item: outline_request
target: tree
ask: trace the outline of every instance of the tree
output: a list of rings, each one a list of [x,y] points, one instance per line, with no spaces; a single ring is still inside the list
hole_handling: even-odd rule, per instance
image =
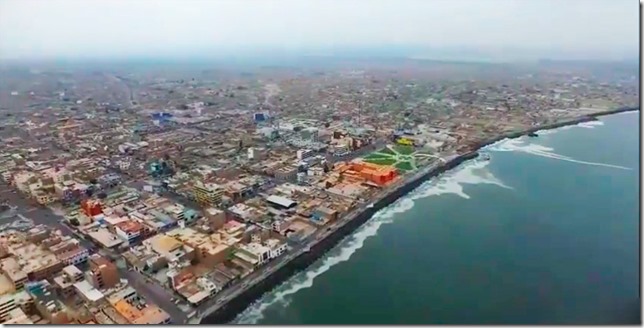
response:
[[[226,260],[229,261],[233,260],[236,252],[237,251],[233,248],[231,248],[228,252],[226,256]]]

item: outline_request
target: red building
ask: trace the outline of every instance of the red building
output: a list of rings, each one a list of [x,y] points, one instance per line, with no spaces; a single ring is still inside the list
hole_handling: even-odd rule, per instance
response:
[[[93,200],[83,200],[81,203],[81,208],[84,214],[89,217],[94,217],[94,216],[99,214],[103,214],[102,209],[100,202]]]

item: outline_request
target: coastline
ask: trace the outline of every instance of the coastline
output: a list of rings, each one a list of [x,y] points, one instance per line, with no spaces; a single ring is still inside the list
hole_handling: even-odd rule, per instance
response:
[[[301,249],[282,258],[277,260],[279,262],[263,277],[255,282],[249,282],[247,286],[231,294],[227,300],[210,307],[202,312],[200,323],[211,324],[228,323],[264,294],[284,282],[295,274],[307,268],[346,237],[366,222],[376,213],[410,192],[428,180],[467,161],[478,157],[481,149],[502,140],[518,138],[534,132],[553,129],[585,122],[598,120],[598,117],[620,113],[640,110],[636,107],[631,108],[622,108],[589,114],[550,124],[536,126],[513,132],[506,133],[475,144],[472,151],[449,158],[443,163],[435,163],[430,166],[422,168],[417,172],[394,184],[373,200],[370,207],[362,206],[355,209],[343,217],[334,225],[332,230],[309,243],[308,252]]]

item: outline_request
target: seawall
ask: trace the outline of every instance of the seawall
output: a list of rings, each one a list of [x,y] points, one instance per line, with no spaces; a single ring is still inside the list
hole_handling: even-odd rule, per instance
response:
[[[365,208],[352,219],[329,235],[312,246],[308,252],[303,253],[286,264],[265,279],[252,286],[203,319],[200,323],[209,324],[221,324],[230,322],[240,313],[265,293],[279,285],[298,272],[304,270],[330,250],[347,236],[353,232],[367,221],[378,211],[390,205],[419,186],[430,178],[453,168],[466,161],[477,157],[479,152],[473,151],[459,156],[444,164],[416,175],[397,188],[388,192],[385,196],[374,202],[372,207]]]
[[[378,211],[390,205],[416,188],[429,179],[444,172],[452,169],[464,162],[479,156],[478,150],[486,146],[508,138],[517,138],[541,130],[553,129],[569,125],[575,125],[579,123],[596,120],[600,116],[622,112],[638,110],[638,108],[621,108],[614,110],[592,114],[556,123],[532,127],[524,130],[504,134],[476,144],[474,150],[458,156],[443,164],[434,168],[426,168],[373,203],[373,207],[368,207],[358,213],[354,218],[343,225],[326,237],[310,247],[309,251],[301,254],[293,259],[259,282],[251,286],[240,294],[233,298],[201,320],[202,324],[223,324],[228,323],[264,294],[275,288],[300,271],[305,269],[312,264],[367,221]]]
[[[521,137],[528,134],[537,132],[541,130],[549,130],[571,125],[575,125],[580,123],[598,120],[598,117],[610,115],[624,112],[639,111],[639,107],[625,107],[611,110],[610,110],[589,114],[572,119],[562,121],[549,124],[541,125],[514,132],[506,133],[479,143],[475,145],[477,150],[505,139],[513,139]]]

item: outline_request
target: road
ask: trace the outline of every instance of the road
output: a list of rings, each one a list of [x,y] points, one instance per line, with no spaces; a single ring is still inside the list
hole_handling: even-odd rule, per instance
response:
[[[0,185],[0,198],[7,202],[9,205],[18,207],[18,212],[33,221],[35,225],[42,224],[55,229],[59,229],[63,235],[75,237],[80,242],[82,246],[88,249],[98,249],[97,245],[84,238],[67,225],[63,223],[64,218],[54,213],[51,209],[44,207],[36,206],[19,192],[13,193],[12,187],[3,182]],[[180,324],[185,323],[187,319],[186,314],[175,304],[170,300],[175,296],[171,292],[162,287],[158,283],[149,281],[146,277],[139,273],[118,267],[121,277],[127,279],[130,285],[141,295],[150,302],[157,305],[171,316],[173,323]],[[112,260],[119,259],[119,255],[108,254],[102,251],[98,251]]]
[[[121,276],[128,280],[130,286],[136,289],[138,293],[148,300],[155,304],[165,311],[170,315],[173,324],[184,324],[187,320],[187,314],[182,310],[171,300],[175,298],[174,293],[166,289],[162,286],[143,275],[143,274],[125,269],[119,268]]]
[[[367,203],[361,204],[350,212],[343,216],[329,227],[323,230],[319,230],[310,237],[307,242],[300,245],[295,245],[284,255],[280,258],[270,262],[260,269],[252,273],[240,281],[222,291],[214,298],[209,300],[197,308],[197,317],[204,318],[213,313],[230,299],[234,298],[258,282],[262,280],[287,263],[305,252],[318,242],[324,239],[347,223],[351,221],[367,207],[383,198],[388,194],[396,190],[410,181],[415,180],[429,171],[437,167],[439,163],[434,163],[429,166],[421,169],[405,179],[399,180],[381,192]],[[441,163],[445,162],[444,158],[440,158]]]

